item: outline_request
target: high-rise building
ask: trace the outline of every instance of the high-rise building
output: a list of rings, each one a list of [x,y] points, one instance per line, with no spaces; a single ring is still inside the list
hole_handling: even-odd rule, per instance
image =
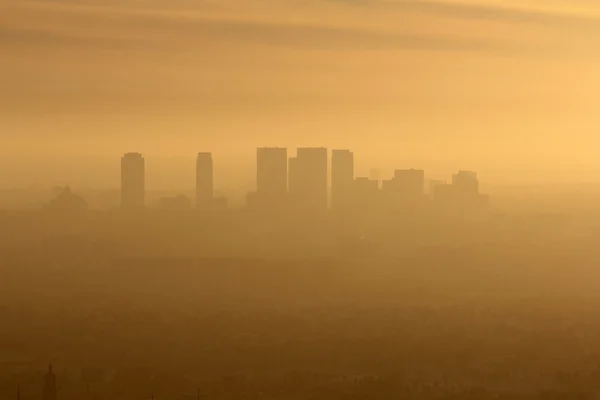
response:
[[[452,176],[452,184],[439,185],[435,188],[434,199],[439,204],[458,210],[473,212],[474,211],[487,208],[489,197],[479,193],[479,182],[477,173],[462,170]]]
[[[349,205],[352,199],[352,190],[354,186],[354,156],[352,152],[348,150],[332,150],[331,167],[331,204],[333,209],[344,209]]]
[[[370,178],[366,177],[357,177],[354,182],[355,187],[357,193],[359,193],[371,196],[376,196],[379,189],[379,182]]]
[[[291,192],[293,199],[299,207],[318,210],[326,209],[328,201],[328,153],[326,148],[299,148],[297,151],[297,157],[290,163]]]
[[[479,182],[478,177],[476,172],[461,170],[457,172],[459,173],[453,175],[452,179],[452,183],[456,190],[458,194],[463,195],[475,195],[479,194]]]
[[[425,179],[424,170],[409,169],[405,170],[396,170],[394,174],[394,179],[396,187],[401,197],[413,199],[413,198],[417,199],[423,196]]]
[[[382,195],[387,207],[394,208],[404,208],[408,206],[412,209],[413,207],[418,206],[424,201],[424,190],[425,182],[423,170],[409,169],[404,170],[395,170],[393,178],[389,180],[382,181]]]
[[[365,212],[372,211],[379,203],[380,196],[379,181],[371,179],[367,177],[359,177],[354,180],[353,198],[353,202],[356,208],[356,212]]]
[[[196,206],[200,209],[208,209],[212,207],[214,198],[214,174],[212,153],[208,152],[201,152],[197,154],[196,169]]]
[[[122,157],[121,164],[121,207],[128,210],[137,209],[141,209],[145,207],[145,161],[143,157],[140,153],[127,153]]]
[[[287,197],[288,187],[288,160],[286,148],[265,148],[257,148],[257,199],[259,203],[265,206],[281,206]]]

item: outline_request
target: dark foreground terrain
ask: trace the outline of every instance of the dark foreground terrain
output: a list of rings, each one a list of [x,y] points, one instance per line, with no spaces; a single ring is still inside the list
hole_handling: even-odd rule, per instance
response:
[[[592,240],[528,242],[418,247],[386,255],[367,251],[332,252],[330,256],[256,258],[247,256],[203,257],[199,255],[174,256],[153,254],[153,246],[145,247],[104,234],[93,237],[76,233],[53,235],[39,235],[44,230],[25,227],[4,232],[0,261],[0,398],[16,399],[19,384],[21,399],[40,399],[47,365],[52,362],[57,377],[60,399],[166,399],[188,398],[221,399],[377,399],[594,398],[600,391],[600,253]]]

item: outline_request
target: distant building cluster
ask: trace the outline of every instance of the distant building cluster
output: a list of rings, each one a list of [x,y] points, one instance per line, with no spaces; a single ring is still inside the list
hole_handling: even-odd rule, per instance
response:
[[[84,198],[72,192],[69,186],[62,188],[55,188],[56,197],[43,207],[47,210],[58,211],[85,211],[88,209],[88,205]]]
[[[287,148],[271,147],[256,148],[256,191],[247,195],[247,208],[272,212],[285,211],[297,211],[319,213],[330,209],[336,212],[355,212],[368,210],[389,209],[410,210],[428,203],[454,209],[479,209],[487,204],[487,196],[480,194],[478,175],[473,171],[459,171],[453,175],[451,182],[431,181],[428,193],[425,192],[425,171],[416,169],[397,169],[390,180],[380,180],[380,170],[372,170],[370,177],[355,177],[354,154],[349,150],[332,150],[330,161],[328,149],[320,147],[310,148],[298,148],[295,157],[289,157]],[[140,153],[126,153],[121,160],[121,207],[125,210],[137,210],[145,208],[145,159]],[[202,211],[209,211],[227,206],[226,200],[214,198],[214,173],[213,158],[211,152],[202,152],[197,154],[196,169],[196,208]],[[161,209],[191,209],[194,203],[184,196],[161,199]]]

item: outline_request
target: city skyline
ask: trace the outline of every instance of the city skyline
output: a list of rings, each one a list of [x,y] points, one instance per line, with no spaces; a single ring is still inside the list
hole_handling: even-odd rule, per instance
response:
[[[0,162],[0,184],[2,188],[84,182],[96,187],[110,184],[115,169],[109,169],[113,156],[134,149],[153,159],[170,178],[154,174],[148,187],[185,183],[188,177],[182,165],[194,156],[188,150],[210,148],[215,157],[252,160],[254,145],[273,144],[282,147],[319,145],[361,150],[361,159],[377,160],[382,169],[415,167],[445,173],[464,166],[481,172],[489,183],[523,183],[579,181],[600,182],[596,152],[600,119],[594,105],[599,91],[597,37],[598,5],[586,0],[554,1],[532,0],[394,1],[323,1],[267,0],[263,2],[173,2],[162,0],[135,2],[25,0],[2,2],[0,12],[6,19],[0,74],[6,78],[0,96],[0,148],[9,150]],[[395,165],[400,153],[409,165]],[[241,161],[232,175],[246,167]]]
[[[347,149],[329,149],[322,147],[297,147],[295,156],[288,156],[288,149],[279,147],[257,147],[255,165],[255,188],[247,193],[245,206],[255,210],[288,212],[293,210],[301,212],[317,213],[328,209],[346,213],[383,207],[391,208],[416,207],[427,197],[439,204],[473,207],[487,203],[488,197],[480,195],[478,173],[461,169],[451,176],[451,182],[437,181],[426,190],[425,170],[416,169],[395,169],[391,179],[382,180],[378,170],[370,172],[369,176],[355,176],[354,163],[354,153]],[[124,155],[121,162],[121,208],[127,210],[146,208],[145,197],[145,160],[142,154],[130,152]],[[224,197],[215,198],[214,185],[215,179],[212,152],[197,152],[195,208],[207,212],[215,210],[216,205],[227,206],[228,199]],[[168,197],[160,199],[160,207],[164,209],[189,209],[193,201],[181,194],[175,197]],[[72,196],[67,186],[66,196],[69,200]]]
[[[405,154],[401,151],[395,162],[383,162],[372,154],[360,152],[355,162],[355,169],[358,175],[369,177],[375,168],[383,180],[393,177],[394,170],[400,168],[409,169],[413,167],[426,170],[428,180],[449,180],[452,173],[459,169],[475,170],[486,177],[484,184],[487,187],[502,188],[515,186],[594,185],[600,184],[600,175],[591,165],[587,170],[587,174],[577,174],[573,178],[568,168],[563,170],[549,168],[543,169],[546,177],[539,177],[540,168],[521,168],[499,165],[495,169],[481,168],[479,164],[458,158],[441,164],[432,164],[425,153],[421,155]],[[119,153],[115,153],[110,156],[64,158],[49,158],[41,157],[35,160],[20,159],[12,162],[9,158],[0,159],[0,190],[7,190],[33,188],[51,188],[55,186],[68,185],[90,189],[101,189],[108,190],[118,188],[118,179],[114,179],[121,173],[117,162]],[[185,155],[167,156],[155,153],[139,151],[152,162],[148,165],[149,173],[146,185],[149,190],[194,189],[196,179],[194,166],[197,160],[194,150]],[[255,164],[256,148],[249,147],[240,157],[221,151],[210,151],[215,158],[214,165],[215,173],[224,179],[215,182],[214,190],[223,193],[239,187],[248,189],[254,186],[256,177]],[[207,146],[197,146],[202,149]]]
[[[587,400],[600,399],[600,252],[596,243],[600,229],[600,113],[596,110],[600,83],[600,0],[0,0],[0,400],[381,400]]]

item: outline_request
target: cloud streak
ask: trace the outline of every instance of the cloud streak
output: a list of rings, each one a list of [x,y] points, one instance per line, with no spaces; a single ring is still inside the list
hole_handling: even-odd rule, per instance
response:
[[[199,19],[194,21],[178,21],[150,23],[154,27],[148,27],[148,37],[135,39],[124,37],[115,38],[106,36],[86,35],[76,32],[29,28],[0,28],[0,39],[5,47],[19,47],[33,44],[45,47],[56,46],[65,46],[77,48],[120,50],[156,50],[165,51],[190,50],[206,42],[233,43],[244,43],[271,46],[302,48],[331,51],[342,50],[391,50],[472,51],[488,51],[506,53],[524,50],[507,44],[467,38],[422,34],[387,33],[354,28],[331,27],[316,25],[295,25],[245,21],[225,20],[205,20]]]
[[[56,8],[51,7],[53,3],[46,3],[42,6],[33,2],[30,6],[19,9],[22,18],[29,14],[40,17],[46,12],[62,23],[58,25],[40,26],[21,18],[22,24],[0,23],[0,49],[13,49],[34,46],[46,48],[56,47],[115,50],[150,50],[162,52],[175,51],[200,51],[203,45],[217,45],[246,44],[330,51],[391,50],[417,50],[443,52],[473,52],[525,57],[568,56],[590,58],[597,57],[599,51],[592,48],[576,49],[567,42],[546,43],[525,37],[516,40],[488,37],[483,33],[468,35],[440,33],[424,25],[423,29],[416,31],[403,30],[401,26],[381,28],[358,26],[338,21],[334,24],[314,22],[278,22],[273,19],[242,18],[224,15],[209,17],[197,13],[188,15],[165,12],[137,12],[131,4],[127,10],[111,8],[88,8],[62,3]],[[464,4],[425,0],[377,1],[345,1],[344,5],[377,8],[384,12],[391,10],[400,14],[419,12],[437,16],[467,19],[485,19],[557,25],[570,28],[576,26],[589,32],[600,33],[600,21],[592,18],[570,16],[473,4]],[[88,21],[91,28],[86,29]]]
[[[441,16],[471,20],[491,20],[515,23],[538,24],[547,27],[556,27],[600,32],[600,18],[596,15],[588,15],[564,12],[560,12],[544,9],[523,8],[481,3],[453,2],[429,0],[401,0],[397,1],[378,1],[378,6],[399,11],[417,11]]]

